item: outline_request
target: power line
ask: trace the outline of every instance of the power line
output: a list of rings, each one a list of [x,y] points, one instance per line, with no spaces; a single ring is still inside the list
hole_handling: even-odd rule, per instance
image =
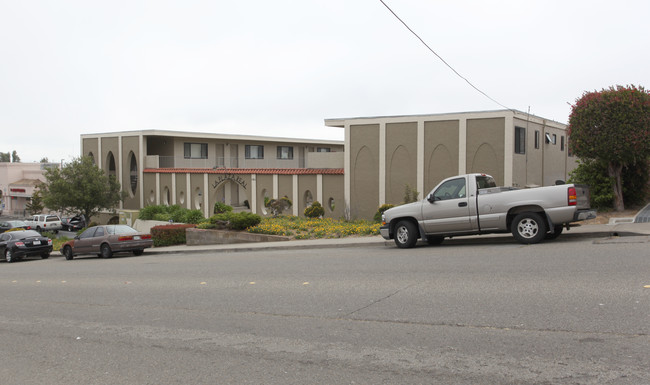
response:
[[[474,89],[498,105],[507,109],[512,111],[512,109],[500,103],[496,100],[491,97],[471,83],[468,79],[463,76],[457,71],[440,56],[415,32],[382,0],[379,0],[409,31],[431,52],[450,69],[459,77],[462,79]]]

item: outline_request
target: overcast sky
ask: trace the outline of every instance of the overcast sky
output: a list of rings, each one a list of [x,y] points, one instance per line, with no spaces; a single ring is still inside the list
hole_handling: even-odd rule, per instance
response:
[[[92,0],[0,0],[0,152],[16,151],[23,162],[36,162],[45,157],[57,162],[79,156],[80,134],[149,129],[343,140],[343,129],[324,127],[324,118],[440,113],[503,109],[500,105],[481,95],[434,56],[377,0],[279,0],[275,1],[125,0],[96,1]],[[464,77],[502,105],[564,123],[568,121],[571,105],[585,91],[599,90],[617,84],[650,86],[650,1],[627,1],[538,1],[384,0],[434,50]]]

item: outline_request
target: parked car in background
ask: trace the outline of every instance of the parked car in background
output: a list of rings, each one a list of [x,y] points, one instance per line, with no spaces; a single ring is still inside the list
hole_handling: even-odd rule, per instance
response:
[[[34,215],[30,218],[26,219],[24,222],[31,226],[31,228],[39,232],[50,231],[56,233],[63,228],[62,227],[61,220],[58,215],[46,214],[41,214],[37,215]]]
[[[82,216],[75,216],[71,217],[67,217],[61,218],[62,230],[65,231],[77,231],[83,229],[86,225],[84,220]]]
[[[31,229],[31,226],[30,226],[23,221],[15,220],[12,220],[8,221],[4,221],[0,222],[0,233],[3,233],[9,230],[14,229],[20,229],[27,230]]]
[[[61,246],[60,250],[67,260],[71,260],[76,256],[82,254],[96,254],[104,258],[110,258],[114,253],[125,252],[132,252],[135,256],[142,255],[145,249],[153,246],[153,242],[151,234],[139,232],[127,225],[101,225],[90,227],[77,236],[72,240],[66,242]]]
[[[47,259],[50,255],[53,249],[52,240],[44,236],[33,230],[23,230],[21,231],[10,231],[0,234],[0,253],[5,259],[9,263],[13,262],[24,257],[35,256],[39,256],[43,259]]]

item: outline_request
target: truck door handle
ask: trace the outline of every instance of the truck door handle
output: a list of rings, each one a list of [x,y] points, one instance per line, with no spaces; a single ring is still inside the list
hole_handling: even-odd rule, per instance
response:
[[[469,204],[466,202],[460,202],[459,204],[458,202],[458,207],[465,207]]]

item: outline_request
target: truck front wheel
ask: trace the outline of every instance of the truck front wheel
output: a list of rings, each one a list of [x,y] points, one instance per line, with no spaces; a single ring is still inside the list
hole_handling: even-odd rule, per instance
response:
[[[395,228],[395,233],[394,240],[396,245],[400,248],[411,248],[416,244],[418,236],[416,225],[410,221],[399,221]]]
[[[514,219],[511,225],[511,231],[515,239],[519,242],[525,244],[532,244],[540,242],[546,236],[546,226],[543,218],[539,214],[532,212],[525,212],[517,215]]]

